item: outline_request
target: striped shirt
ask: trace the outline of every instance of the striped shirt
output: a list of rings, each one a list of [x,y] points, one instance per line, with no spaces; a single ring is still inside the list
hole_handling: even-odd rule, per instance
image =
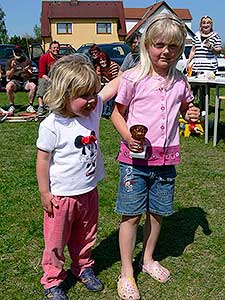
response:
[[[103,85],[107,83],[113,79],[116,78],[119,72],[120,67],[116,62],[112,61],[110,61],[110,66],[108,67],[102,68],[104,67],[97,66],[96,71],[96,73],[100,76],[101,80],[101,81]]]
[[[221,39],[218,33],[214,32],[208,37],[206,38],[202,37],[199,31],[195,33],[195,37],[193,38],[192,45],[195,46],[195,53],[193,61],[193,65],[192,69],[194,72],[211,71],[216,72],[218,67],[217,56],[213,51],[205,46],[206,41],[213,45],[213,47],[221,47]]]

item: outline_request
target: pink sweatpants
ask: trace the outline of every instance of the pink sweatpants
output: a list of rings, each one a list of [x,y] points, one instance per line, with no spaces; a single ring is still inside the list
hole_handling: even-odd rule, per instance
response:
[[[49,217],[45,211],[44,216],[44,235],[45,247],[42,260],[42,265],[44,274],[40,281],[44,286],[45,289],[58,285],[66,278],[66,272],[64,269],[64,261],[65,263],[64,249],[67,244],[70,255],[72,261],[71,265],[71,269],[74,275],[78,276],[88,267],[92,266],[95,262],[91,258],[91,247],[95,244],[97,235],[98,209],[98,196],[97,187],[93,190],[83,195],[66,197],[55,197],[59,206],[56,210],[54,207],[54,217]]]

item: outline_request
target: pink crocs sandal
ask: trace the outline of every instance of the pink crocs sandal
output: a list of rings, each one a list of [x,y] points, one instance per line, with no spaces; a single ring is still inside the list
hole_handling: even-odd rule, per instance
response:
[[[120,276],[117,285],[117,291],[119,296],[121,300],[139,300],[140,298],[139,290],[138,289],[135,281],[133,277],[126,277],[122,278]]]
[[[158,261],[154,261],[154,262],[149,264],[143,265],[141,265],[141,268],[142,272],[149,274],[151,277],[160,282],[164,283],[168,281],[170,277],[170,273],[169,270],[168,270],[162,266],[160,264]]]

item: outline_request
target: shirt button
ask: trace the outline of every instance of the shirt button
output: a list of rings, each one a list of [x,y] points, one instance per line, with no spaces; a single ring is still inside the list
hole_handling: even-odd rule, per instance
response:
[[[162,125],[161,128],[163,130],[166,128]]]
[[[165,110],[165,106],[161,106],[161,110]]]

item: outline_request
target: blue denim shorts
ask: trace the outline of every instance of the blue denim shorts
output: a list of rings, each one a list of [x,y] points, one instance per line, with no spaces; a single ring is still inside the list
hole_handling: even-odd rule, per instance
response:
[[[173,208],[174,192],[176,172],[175,166],[172,165],[168,166],[137,166],[120,163],[120,177],[118,195],[115,211],[120,214],[130,216],[140,215],[146,212],[151,212],[161,216],[170,215],[173,213]]]

